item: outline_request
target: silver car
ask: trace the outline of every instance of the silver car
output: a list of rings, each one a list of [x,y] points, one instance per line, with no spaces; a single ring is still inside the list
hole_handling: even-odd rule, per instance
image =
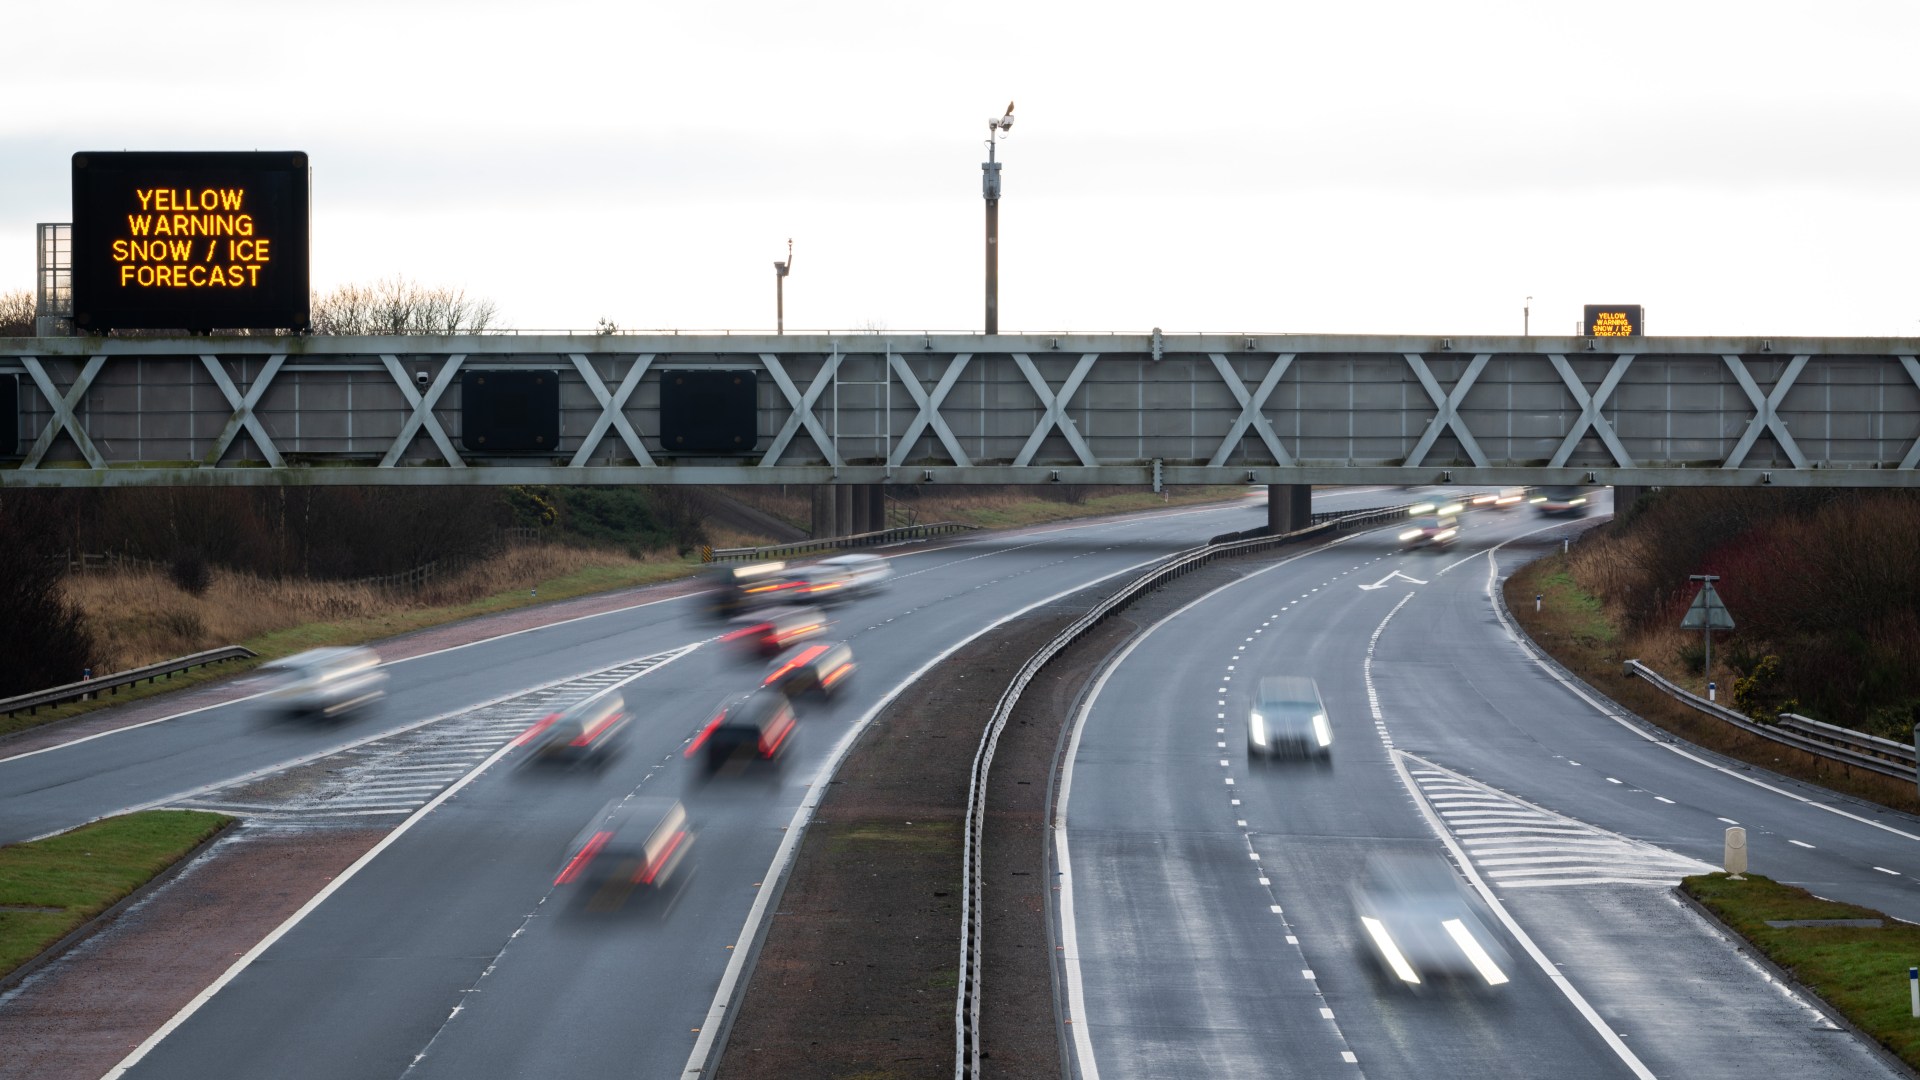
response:
[[[1256,760],[1280,757],[1302,757],[1321,762],[1330,761],[1332,729],[1327,711],[1314,681],[1304,676],[1279,676],[1261,678],[1248,715],[1248,751],[1250,759]]]
[[[265,670],[278,681],[263,700],[270,714],[291,718],[340,720],[372,706],[383,697],[387,674],[381,670],[379,656],[371,649],[359,647],[335,647],[311,650],[268,664]]]
[[[1512,960],[1496,935],[1487,927],[1492,915],[1483,902],[1469,892],[1450,864],[1437,854],[1399,853],[1372,857],[1361,882],[1352,889],[1353,904],[1366,941],[1385,970],[1404,985],[1418,988],[1438,975],[1462,979],[1472,985],[1497,986],[1508,983]]]

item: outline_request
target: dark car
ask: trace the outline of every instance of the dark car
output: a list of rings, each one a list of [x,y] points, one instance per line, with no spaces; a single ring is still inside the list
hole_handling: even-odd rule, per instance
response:
[[[1411,519],[1407,527],[1398,534],[1398,538],[1407,548],[1430,547],[1441,547],[1451,543],[1457,537],[1459,530],[1457,517],[1440,514],[1432,514]]]
[[[777,656],[793,645],[824,634],[831,624],[829,619],[817,608],[795,607],[779,607],[734,619],[729,630],[721,639],[724,645],[751,658],[763,658]]]
[[[763,681],[763,687],[777,690],[790,698],[813,692],[829,699],[841,688],[856,666],[849,646],[844,642],[829,644],[819,643],[805,646],[775,664]]]
[[[1567,516],[1576,517],[1585,516],[1590,510],[1590,493],[1583,488],[1560,486],[1543,487],[1529,500],[1541,516]]]
[[[1510,981],[1505,971],[1513,963],[1498,937],[1489,930],[1486,905],[1469,892],[1450,864],[1437,854],[1397,853],[1373,857],[1351,895],[1366,941],[1384,970],[1402,983],[1416,988],[1436,976],[1460,977],[1478,985],[1497,986]]]
[[[702,755],[707,773],[717,773],[731,762],[738,762],[744,767],[778,764],[796,726],[796,717],[789,699],[779,691],[763,688],[727,700],[687,745],[683,755],[689,760]]]
[[[618,883],[650,889],[663,889],[686,870],[694,836],[681,801],[668,796],[635,796],[609,804],[574,840],[555,885]]]
[[[772,605],[793,602],[803,583],[793,578],[786,564],[776,561],[745,565],[713,571],[710,576],[713,586],[706,605],[709,613],[718,618],[729,619]]]
[[[1330,760],[1332,729],[1328,714],[1315,683],[1311,678],[1296,676],[1278,676],[1261,678],[1248,717],[1248,751],[1251,758],[1301,757],[1323,761]]]
[[[543,762],[574,763],[595,763],[603,761],[615,752],[630,718],[622,697],[616,692],[593,697],[545,717],[532,726],[517,741],[531,745],[532,759]]]

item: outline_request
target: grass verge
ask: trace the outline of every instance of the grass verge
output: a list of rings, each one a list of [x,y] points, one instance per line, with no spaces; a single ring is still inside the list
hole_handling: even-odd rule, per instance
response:
[[[1635,656],[1636,644],[1624,638],[1598,599],[1580,588],[1566,571],[1565,556],[1555,553],[1521,567],[1502,586],[1508,607],[1529,637],[1564,667],[1638,717],[1693,744],[1764,769],[1905,812],[1920,813],[1920,794],[1913,785],[1763,739],[1680,703],[1641,678],[1624,674],[1624,660],[1637,658],[1657,669],[1661,667],[1652,654]],[[1662,673],[1683,685],[1699,681],[1665,669]],[[1534,611],[1535,595],[1541,596],[1541,611]]]
[[[171,866],[234,819],[209,812],[155,810],[102,820],[44,840],[0,847],[0,977],[10,973]]]
[[[1901,1058],[1909,1066],[1920,1067],[1920,1019],[1911,1015],[1908,967],[1920,964],[1920,926],[1901,922],[1873,910],[1821,899],[1802,889],[1751,874],[1738,881],[1717,873],[1684,878],[1680,887],[1773,962],[1830,1005],[1849,1022]],[[1883,927],[1775,927],[1773,921],[1882,919]]]

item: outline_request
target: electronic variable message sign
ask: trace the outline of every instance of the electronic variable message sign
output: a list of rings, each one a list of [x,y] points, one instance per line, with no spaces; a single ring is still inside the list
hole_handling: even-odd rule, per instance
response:
[[[309,165],[303,152],[85,152],[73,154],[72,290],[75,327],[84,334],[119,328],[215,329],[304,329],[309,321]]]
[[[1641,305],[1584,305],[1585,336],[1596,337],[1624,337],[1643,336],[1643,310]]]

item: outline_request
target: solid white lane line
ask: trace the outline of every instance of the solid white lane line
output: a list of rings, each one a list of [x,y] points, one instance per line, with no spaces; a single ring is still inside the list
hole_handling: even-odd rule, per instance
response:
[[[249,966],[415,825],[473,781],[515,747],[508,743],[404,820],[351,865],[330,881],[313,897],[231,965],[224,973],[181,1008],[158,1029],[111,1069],[101,1080],[118,1080]],[[628,682],[658,670],[692,650],[688,648],[633,675]]]

